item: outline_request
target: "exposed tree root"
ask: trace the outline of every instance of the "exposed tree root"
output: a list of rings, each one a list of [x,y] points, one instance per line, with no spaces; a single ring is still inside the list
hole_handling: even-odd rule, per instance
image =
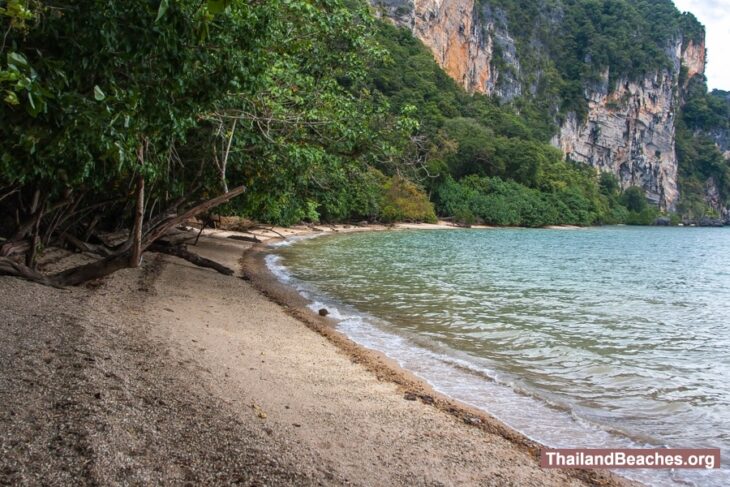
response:
[[[153,225],[149,225],[140,239],[129,239],[122,245],[113,249],[100,245],[89,244],[67,234],[63,235],[64,240],[79,250],[96,253],[105,256],[99,260],[50,275],[45,275],[8,257],[0,257],[0,275],[14,276],[42,284],[57,287],[81,285],[85,282],[103,277],[122,269],[132,266],[137,255],[155,246],[154,250],[177,256],[203,267],[211,268],[226,275],[235,273],[231,269],[192,253],[181,247],[155,243],[162,238],[174,227],[194,217],[228,201],[244,192],[246,188],[242,186],[231,190],[224,194],[196,205],[180,215],[174,215],[155,221]],[[8,242],[2,247],[9,250],[11,244],[15,247],[22,248],[20,242]]]

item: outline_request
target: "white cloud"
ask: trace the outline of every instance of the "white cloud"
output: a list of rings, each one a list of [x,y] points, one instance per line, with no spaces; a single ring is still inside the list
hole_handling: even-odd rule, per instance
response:
[[[730,0],[674,0],[677,7],[681,11],[688,11],[694,14],[700,22],[704,24],[706,29],[706,43],[708,50],[708,55],[706,73],[708,80],[708,85],[710,89],[716,88],[730,90],[730,56],[728,52],[730,48]]]

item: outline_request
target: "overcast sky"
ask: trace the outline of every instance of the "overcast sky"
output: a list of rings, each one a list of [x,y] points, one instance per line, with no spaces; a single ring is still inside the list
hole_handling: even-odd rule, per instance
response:
[[[674,0],[678,10],[692,12],[706,28],[706,43],[708,50],[706,73],[709,89],[716,88],[730,91],[730,0]]]

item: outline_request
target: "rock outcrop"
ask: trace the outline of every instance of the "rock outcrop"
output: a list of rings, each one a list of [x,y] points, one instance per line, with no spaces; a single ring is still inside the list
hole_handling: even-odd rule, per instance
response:
[[[722,127],[716,127],[711,130],[708,135],[713,139],[718,148],[723,154],[726,159],[730,161],[730,128],[726,126]],[[716,90],[712,92],[712,96],[719,98],[725,102],[730,110],[730,92]]]
[[[706,49],[704,43],[696,43],[690,40],[681,50],[681,64],[685,66],[687,70],[687,73],[685,81],[685,86],[693,76],[700,74],[700,75],[704,74],[706,59]]]
[[[706,54],[704,44],[689,42],[683,47],[683,40],[679,37],[666,50],[672,62],[672,69],[662,70],[636,83],[620,79],[612,89],[608,86],[609,72],[605,73],[602,82],[585,90],[589,108],[587,117],[579,122],[574,114],[567,116],[553,142],[558,146],[572,159],[590,164],[604,171],[611,172],[617,176],[622,187],[638,186],[644,188],[648,198],[664,209],[674,210],[679,198],[677,186],[677,160],[675,148],[675,118],[677,113],[680,72],[683,65],[687,70],[686,80],[704,72]]]
[[[720,191],[714,178],[710,177],[705,181],[704,194],[705,203],[720,216],[721,219],[725,221],[730,221],[730,208],[725,203],[721,197]]]
[[[675,150],[675,78],[672,73],[665,71],[639,82],[619,81],[614,89],[610,90],[608,84],[608,71],[604,76],[603,82],[586,90],[585,94],[588,101],[588,116],[583,120],[578,120],[576,115],[571,113],[566,118],[553,142],[558,147],[573,160],[587,163],[599,169],[616,175],[622,188],[637,186],[645,189],[648,199],[666,209],[674,209],[679,196],[677,188],[677,162]]]
[[[522,90],[519,80],[520,66],[514,41],[506,28],[506,19],[503,12],[490,8],[488,4],[480,5],[473,0],[372,0],[377,9],[397,24],[407,28],[431,50],[439,65],[456,81],[468,91],[494,94],[505,100],[510,100],[521,94]],[[499,71],[494,64],[495,45],[499,50],[505,63],[510,68],[504,72]]]
[[[582,119],[570,112],[563,120],[552,142],[570,158],[616,175],[622,187],[639,186],[645,189],[648,198],[664,209],[673,210],[678,202],[677,175],[677,159],[675,151],[675,121],[680,90],[680,73],[684,65],[687,80],[704,72],[706,54],[704,42],[684,42],[680,36],[665,47],[673,67],[652,74],[639,81],[620,80],[613,86],[609,86],[609,72],[605,73],[601,82],[584,87],[588,106],[588,115]],[[509,26],[504,12],[485,1],[465,0],[372,0],[377,9],[398,24],[408,28],[432,51],[437,61],[448,74],[468,90],[497,96],[504,101],[509,101],[532,89],[522,69],[515,43],[509,32]]]

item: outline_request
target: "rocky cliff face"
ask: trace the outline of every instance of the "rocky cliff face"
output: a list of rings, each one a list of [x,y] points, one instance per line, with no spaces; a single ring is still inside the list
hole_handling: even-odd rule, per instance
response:
[[[684,47],[679,50],[681,57],[681,64],[685,66],[687,70],[687,74],[685,82],[685,87],[691,78],[698,74],[704,74],[706,59],[706,48],[704,43],[696,43],[690,40]]]
[[[710,177],[705,183],[705,200],[708,206],[720,214],[723,219],[730,224],[730,202],[726,201],[721,197],[719,189],[714,177]],[[726,126],[714,128],[707,134],[714,142],[727,161],[730,161],[730,128]],[[713,96],[723,99],[730,108],[730,92],[725,92],[717,93],[713,92]]]
[[[518,78],[521,69],[514,42],[507,31],[504,13],[498,10],[493,10],[487,5],[480,6],[473,0],[372,0],[378,10],[400,26],[406,27],[431,50],[440,66],[468,91],[494,94],[508,101],[520,95],[522,90]],[[503,73],[494,66],[496,46],[509,69]]]
[[[705,71],[705,43],[684,42],[678,37],[666,49],[673,66],[638,81],[619,80],[613,88],[609,86],[609,72],[605,73],[602,81],[585,87],[585,96],[588,101],[588,115],[581,120],[572,112],[564,118],[552,142],[573,160],[587,163],[616,175],[622,187],[639,186],[645,189],[648,197],[665,209],[674,209],[679,197],[677,186],[677,160],[675,152],[675,118],[680,89],[679,83],[681,66],[685,67],[688,79]],[[409,28],[434,54],[437,61],[447,73],[469,90],[498,96],[504,101],[509,101],[527,91],[532,91],[523,76],[519,58],[504,12],[482,1],[477,3],[473,0],[374,0],[373,4],[384,14],[400,25]]]
[[[680,70],[683,65],[687,71],[687,78],[704,73],[705,59],[705,45],[689,42],[684,48],[681,37],[667,48],[667,53],[673,62],[673,67],[653,74],[638,82],[619,80],[613,90],[609,89],[607,71],[602,83],[586,88],[585,95],[588,100],[588,114],[584,121],[578,121],[574,115],[569,115],[563,123],[553,143],[558,146],[572,159],[590,164],[604,171],[611,172],[617,176],[622,187],[639,186],[646,190],[647,197],[665,209],[674,210],[679,198],[677,186],[677,160],[675,148],[675,119],[678,107]]]
[[[715,178],[711,177],[705,181],[704,194],[705,192],[705,201],[709,207],[719,214],[721,219],[724,221],[730,221],[730,207],[728,207],[721,197]]]
[[[620,80],[614,90],[609,90],[607,71],[602,82],[586,89],[585,95],[588,100],[588,116],[580,122],[573,113],[567,116],[553,142],[574,160],[587,163],[617,176],[622,187],[638,186],[644,188],[649,199],[665,208],[674,209],[679,196],[677,188],[677,162],[675,150],[675,98],[676,76],[672,72],[664,71],[639,82]]]

